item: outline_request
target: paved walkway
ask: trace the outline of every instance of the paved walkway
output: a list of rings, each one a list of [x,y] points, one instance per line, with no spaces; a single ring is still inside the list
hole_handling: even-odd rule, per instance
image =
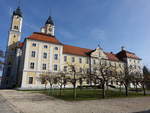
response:
[[[10,102],[9,104],[6,99],[1,95],[0,96],[0,113],[17,113],[15,112],[14,111],[10,106]]]
[[[98,100],[86,101],[82,101],[70,102],[57,99],[43,95],[44,94],[34,93],[21,91],[9,90],[2,90],[1,92],[0,90],[0,95],[3,95],[9,102],[15,106],[15,110],[22,111],[24,112],[22,113],[150,113],[150,97],[129,98],[112,99]],[[6,112],[1,112],[4,113]]]

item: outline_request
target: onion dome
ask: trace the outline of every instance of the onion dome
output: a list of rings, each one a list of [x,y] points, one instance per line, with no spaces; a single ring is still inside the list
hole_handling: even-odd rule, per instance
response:
[[[17,15],[21,17],[22,17],[22,13],[20,7],[18,7],[13,13],[13,15]]]
[[[49,16],[45,24],[49,24],[54,25],[54,23],[51,17],[52,16]]]

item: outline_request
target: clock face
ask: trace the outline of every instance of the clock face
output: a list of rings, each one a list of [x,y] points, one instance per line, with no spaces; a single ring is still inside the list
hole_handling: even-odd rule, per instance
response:
[[[49,31],[52,31],[52,28],[49,28]]]

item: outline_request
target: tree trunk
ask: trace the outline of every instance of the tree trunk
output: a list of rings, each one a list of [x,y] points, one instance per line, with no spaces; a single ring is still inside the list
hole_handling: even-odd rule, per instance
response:
[[[46,83],[45,85],[45,91],[46,89]]]
[[[125,84],[126,96],[128,96],[128,86],[126,85]]]
[[[138,93],[137,82],[135,86],[136,88],[136,93]]]
[[[74,99],[76,99],[76,84],[74,84],[73,92],[74,96]]]
[[[50,96],[50,92],[52,96],[52,85],[50,83],[50,87],[48,93]]]
[[[119,86],[120,86],[120,93],[122,91],[121,86],[121,82]]]
[[[146,95],[146,91],[144,83],[143,85],[143,93],[144,97]]]
[[[105,93],[105,83],[103,83],[102,88],[102,96],[104,99],[106,94]]]
[[[76,99],[76,75],[75,77],[76,73],[74,71],[74,82],[73,80],[74,84],[73,82],[73,87],[74,99]]]
[[[106,82],[107,90],[108,92],[108,81]],[[105,86],[104,85],[104,87],[105,87]]]
[[[62,84],[60,87],[60,97],[62,94]]]

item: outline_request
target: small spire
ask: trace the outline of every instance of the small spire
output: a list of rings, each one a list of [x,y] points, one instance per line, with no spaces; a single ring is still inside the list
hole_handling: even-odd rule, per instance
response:
[[[126,49],[125,48],[123,45],[121,48],[122,51]]]
[[[99,43],[98,46],[100,48],[101,48]]]
[[[54,25],[54,23],[51,16],[49,16],[45,24],[49,24]]]
[[[101,45],[100,47],[100,43],[99,43],[97,48],[101,49],[102,51]]]

